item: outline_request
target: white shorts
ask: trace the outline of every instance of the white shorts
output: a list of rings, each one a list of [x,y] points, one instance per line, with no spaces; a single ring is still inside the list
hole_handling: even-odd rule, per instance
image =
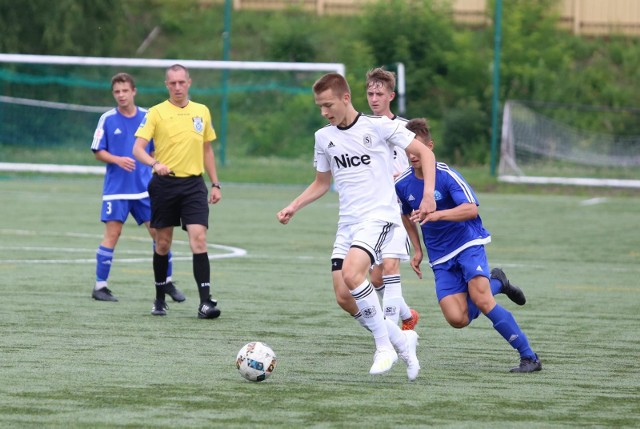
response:
[[[396,231],[400,229],[396,224],[379,220],[368,220],[360,223],[345,225],[339,225],[335,240],[331,259],[344,259],[351,247],[357,247],[366,251],[370,256],[373,264],[377,264],[381,263],[382,257],[381,251],[391,240]]]
[[[401,261],[408,261],[410,258],[410,242],[406,231],[404,227],[399,227],[395,229],[392,239],[382,248],[382,259],[392,258],[393,259],[398,259]]]

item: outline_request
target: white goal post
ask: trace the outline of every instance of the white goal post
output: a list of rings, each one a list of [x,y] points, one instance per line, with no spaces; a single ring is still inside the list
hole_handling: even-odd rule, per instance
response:
[[[505,103],[503,114],[501,149],[498,176],[499,181],[511,183],[569,185],[600,187],[640,188],[640,136],[615,135],[578,129],[538,112],[526,103],[510,100]]]
[[[278,62],[228,61],[173,59],[151,59],[133,58],[91,57],[44,55],[4,54],[0,53],[0,63],[29,64],[35,64],[69,66],[95,66],[157,68],[167,68],[175,64],[180,64],[190,69],[195,69],[225,71],[267,71],[300,72],[334,72],[345,76],[345,65],[341,63],[312,63]],[[103,174],[105,169],[101,166],[97,167],[66,165],[15,163],[1,162],[0,171],[27,171],[43,172]],[[226,116],[223,116],[218,133],[221,142],[226,142]],[[39,102],[40,106],[45,107],[46,102]],[[23,104],[29,102],[24,100],[17,100]],[[91,110],[92,106],[83,106],[87,109]],[[226,89],[222,96],[226,98]]]
[[[149,67],[154,68],[169,67],[175,64],[180,64],[191,69],[245,70],[304,71],[318,71],[335,72],[345,76],[345,65],[341,63],[309,63],[275,62],[226,61],[204,60],[166,59],[115,58],[109,57],[86,57],[18,54],[0,54],[0,62],[9,63],[52,64],[65,65],[98,66],[102,65],[107,66]]]

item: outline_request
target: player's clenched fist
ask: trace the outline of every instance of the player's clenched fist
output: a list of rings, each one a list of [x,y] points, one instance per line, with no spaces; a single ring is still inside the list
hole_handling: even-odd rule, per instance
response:
[[[295,211],[289,207],[286,207],[277,213],[277,217],[280,223],[285,224],[287,224],[291,218],[292,218],[295,213]]]

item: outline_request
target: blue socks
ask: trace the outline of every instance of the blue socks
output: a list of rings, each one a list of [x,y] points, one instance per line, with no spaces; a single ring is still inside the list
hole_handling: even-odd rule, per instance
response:
[[[475,319],[479,316],[480,312],[479,308],[476,305],[471,299],[469,295],[467,295],[468,315],[469,324]]]
[[[502,286],[502,282],[499,280],[494,278],[490,278],[490,286],[493,297],[494,296],[500,293],[501,293]]]
[[[535,354],[530,347],[527,337],[521,330],[512,314],[509,311],[497,304],[486,316],[492,321],[494,329],[499,332],[510,345],[519,352],[521,358],[531,358],[535,359]]]
[[[113,258],[114,250],[100,245],[96,253],[96,281],[106,282],[108,279],[110,271]]]
[[[172,254],[171,249],[168,254],[168,261],[167,274],[167,278],[171,278],[172,276]]]

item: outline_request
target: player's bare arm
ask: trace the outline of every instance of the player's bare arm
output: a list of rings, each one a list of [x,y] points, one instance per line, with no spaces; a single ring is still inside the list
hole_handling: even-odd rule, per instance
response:
[[[403,214],[402,219],[403,224],[406,230],[414,252],[410,262],[411,267],[420,279],[422,279],[422,273],[420,269],[420,263],[422,262],[423,256],[422,247],[418,230],[417,224],[411,221],[410,216]]]
[[[130,172],[135,170],[135,161],[133,158],[113,155],[105,150],[100,150],[95,152],[95,157],[96,159],[105,163],[115,164],[127,171]]]
[[[463,203],[451,209],[437,211],[429,214],[422,222],[423,223],[436,221],[440,221],[463,222],[468,220],[475,219],[478,215],[478,206],[474,203]]]
[[[422,200],[419,209],[419,215],[423,218],[428,214],[436,211],[436,205],[434,197],[435,189],[435,167],[436,163],[434,153],[418,140],[414,139],[407,147],[407,152],[419,158],[422,168],[424,184],[424,191]]]
[[[280,223],[287,224],[297,211],[321,197],[330,189],[331,179],[331,172],[317,172],[315,180],[296,198],[286,207],[277,213],[277,217]]]

